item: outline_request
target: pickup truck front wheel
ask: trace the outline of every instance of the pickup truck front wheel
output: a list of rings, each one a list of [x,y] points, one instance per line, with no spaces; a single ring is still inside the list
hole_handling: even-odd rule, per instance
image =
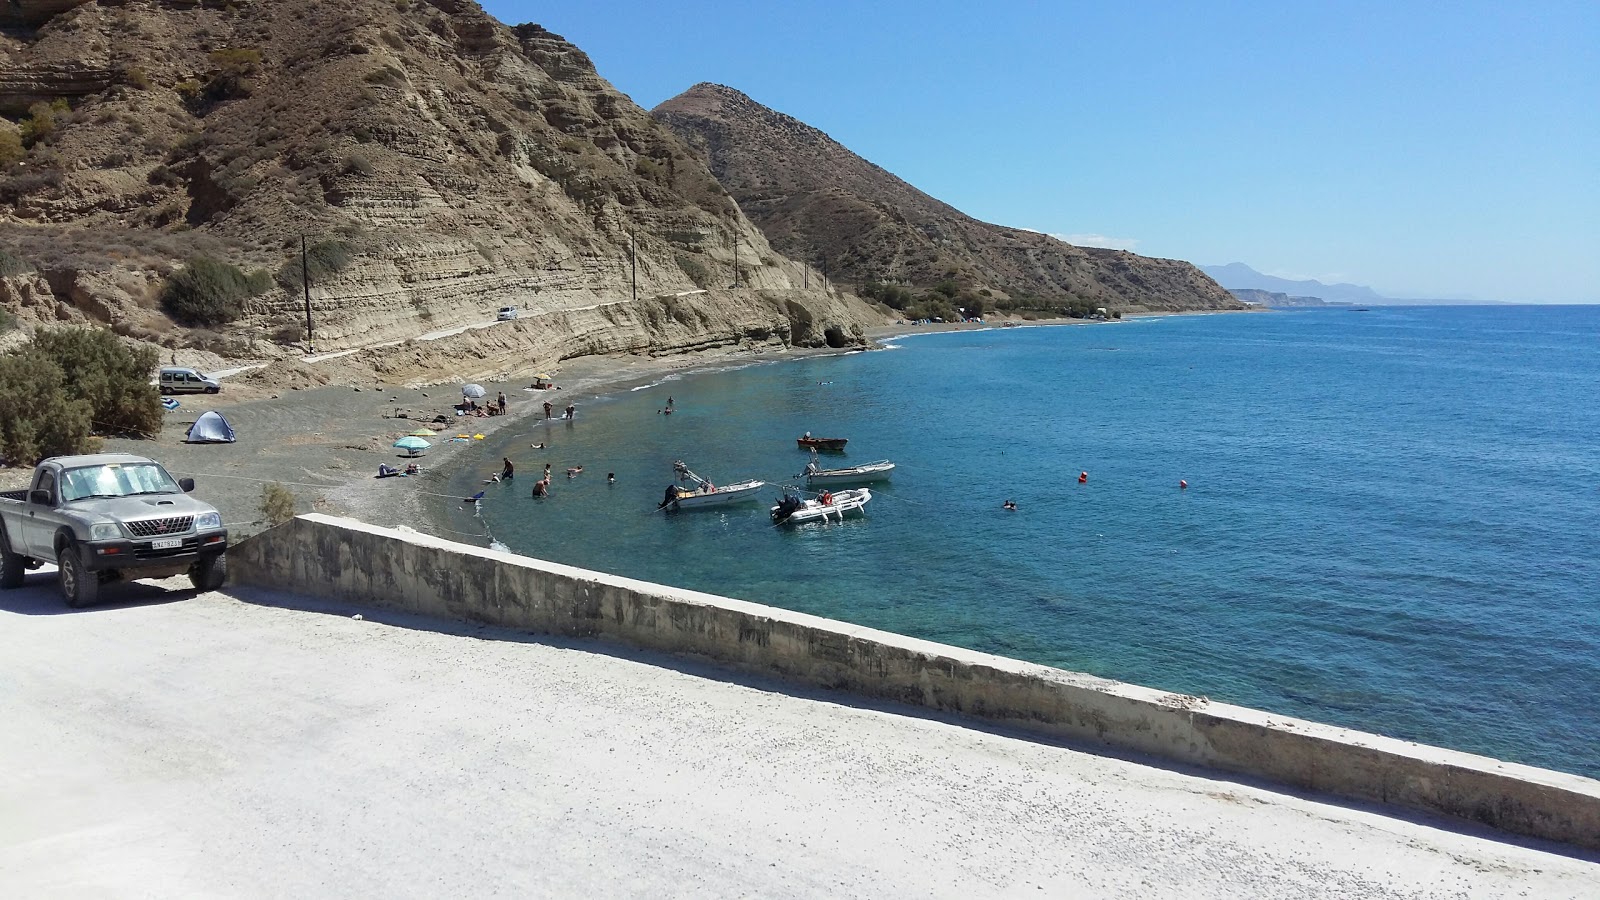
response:
[[[192,584],[200,590],[209,591],[220,589],[226,580],[226,556],[224,552],[209,556],[203,556],[195,562],[189,574]]]
[[[23,585],[26,567],[26,558],[10,551],[9,538],[3,527],[0,527],[0,589],[14,589]]]
[[[83,608],[95,603],[99,597],[100,582],[98,574],[89,570],[83,561],[76,541],[67,540],[62,546],[58,555],[59,583],[66,604],[73,608]]]

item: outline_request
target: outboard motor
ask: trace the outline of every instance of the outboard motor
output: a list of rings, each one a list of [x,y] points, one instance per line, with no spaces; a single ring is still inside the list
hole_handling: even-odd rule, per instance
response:
[[[772,518],[775,523],[779,523],[785,520],[803,505],[803,501],[797,496],[790,494],[785,494],[773,511]]]

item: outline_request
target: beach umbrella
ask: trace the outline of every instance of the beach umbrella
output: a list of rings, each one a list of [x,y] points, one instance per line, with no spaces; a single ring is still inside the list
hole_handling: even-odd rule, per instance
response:
[[[486,391],[481,385],[475,384],[465,384],[462,389],[463,395],[475,399],[482,398],[486,395]]]
[[[411,456],[415,456],[419,452],[431,446],[429,442],[420,437],[408,435],[397,440],[393,445],[396,448],[406,450]]]
[[[420,428],[408,433],[408,436],[425,437],[435,436],[437,433],[426,428]]]

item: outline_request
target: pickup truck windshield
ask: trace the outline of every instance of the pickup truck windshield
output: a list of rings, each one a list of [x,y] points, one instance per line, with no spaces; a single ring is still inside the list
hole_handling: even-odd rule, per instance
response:
[[[61,479],[62,498],[67,502],[94,497],[117,497],[156,493],[180,493],[181,489],[164,469],[153,463],[136,464],[107,464],[71,469],[63,472]]]

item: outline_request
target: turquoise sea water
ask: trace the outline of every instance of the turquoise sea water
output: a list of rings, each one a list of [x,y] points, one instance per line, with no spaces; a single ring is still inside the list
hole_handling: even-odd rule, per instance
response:
[[[507,454],[519,463],[514,484],[489,486],[482,524],[518,553],[752,600],[1094,674],[1597,777],[1600,770],[1600,402],[1600,307],[1487,307],[1342,310],[1151,319],[1082,327],[1026,328],[896,338],[894,349],[685,376],[581,403],[574,423],[521,424],[483,448],[480,465],[457,480],[464,497]],[[654,512],[676,458],[719,483],[753,476],[781,482],[805,465],[793,439],[804,431],[850,438],[848,461],[892,458],[900,468],[858,521],[773,529],[763,504],[671,515]],[[533,501],[529,490],[546,461],[555,468],[553,497]],[[659,415],[670,393],[678,412]]]

